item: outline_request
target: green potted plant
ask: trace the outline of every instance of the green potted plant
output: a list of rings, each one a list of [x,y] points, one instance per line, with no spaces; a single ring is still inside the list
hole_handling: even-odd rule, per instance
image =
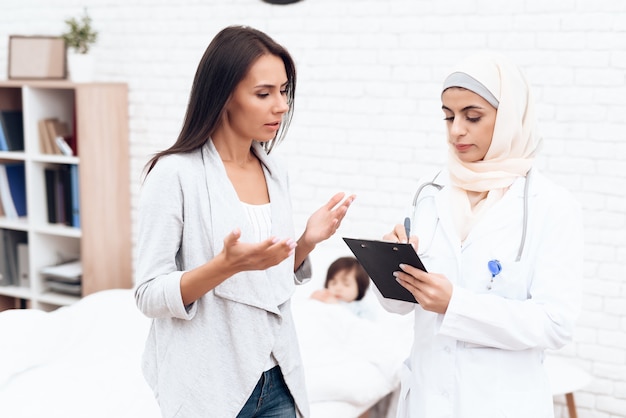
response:
[[[92,20],[85,8],[83,17],[77,18],[73,17],[65,20],[66,30],[62,35],[68,51],[68,67],[70,79],[77,82],[84,81],[91,81],[93,72],[93,58],[89,53],[91,46],[97,41],[98,33],[92,26]]]

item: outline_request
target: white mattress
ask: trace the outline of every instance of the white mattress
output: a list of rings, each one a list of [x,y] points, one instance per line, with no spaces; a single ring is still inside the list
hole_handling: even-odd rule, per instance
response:
[[[48,313],[36,310],[13,310],[0,313],[0,353],[0,403],[2,417],[23,418],[45,417],[50,418],[160,418],[157,405],[141,374],[140,360],[150,321],[136,309],[131,290],[108,290],[91,295],[72,305]],[[294,301],[294,311],[306,373],[313,418],[355,418],[398,385],[396,371],[405,355],[403,345],[389,340],[403,325],[404,319],[395,322],[384,314],[379,325],[359,319],[346,309],[301,297]]]

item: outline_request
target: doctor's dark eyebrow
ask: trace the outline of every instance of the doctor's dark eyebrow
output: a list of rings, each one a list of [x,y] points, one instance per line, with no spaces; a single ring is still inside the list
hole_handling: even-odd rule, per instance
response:
[[[477,105],[470,105],[461,109],[461,112],[465,112],[469,110],[484,110],[485,108],[481,106]],[[447,110],[451,112],[453,111],[444,105],[442,105],[442,110]]]

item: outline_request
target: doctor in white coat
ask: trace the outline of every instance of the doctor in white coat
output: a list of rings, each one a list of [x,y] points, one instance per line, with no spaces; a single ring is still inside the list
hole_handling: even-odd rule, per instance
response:
[[[415,312],[414,344],[402,375],[398,417],[425,418],[487,418],[498,417],[521,418],[548,418],[554,416],[551,392],[543,366],[544,350],[561,348],[571,341],[575,322],[580,311],[583,243],[581,209],[569,193],[543,176],[532,164],[542,140],[537,134],[532,95],[525,77],[519,68],[500,56],[478,54],[465,60],[445,80],[442,93],[442,105],[448,133],[449,154],[447,166],[416,195],[410,238],[429,273],[404,264],[395,274],[398,282],[412,293],[419,304],[387,299],[377,294],[386,310],[403,314]],[[385,241],[407,242],[404,225],[396,225],[393,232],[384,236]]]

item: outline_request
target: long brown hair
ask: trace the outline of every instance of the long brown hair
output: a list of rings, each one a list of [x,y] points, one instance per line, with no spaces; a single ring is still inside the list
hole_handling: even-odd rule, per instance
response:
[[[263,144],[268,153],[284,139],[293,115],[296,80],[295,64],[288,51],[263,32],[246,26],[229,26],[220,31],[209,44],[198,66],[194,79],[183,125],[176,141],[172,146],[154,155],[145,166],[147,175],[161,157],[171,154],[192,152],[202,147],[217,128],[226,104],[237,86],[246,75],[254,62],[262,55],[269,54],[282,58],[288,79],[286,88],[288,111],[284,116],[279,130],[273,139]]]

